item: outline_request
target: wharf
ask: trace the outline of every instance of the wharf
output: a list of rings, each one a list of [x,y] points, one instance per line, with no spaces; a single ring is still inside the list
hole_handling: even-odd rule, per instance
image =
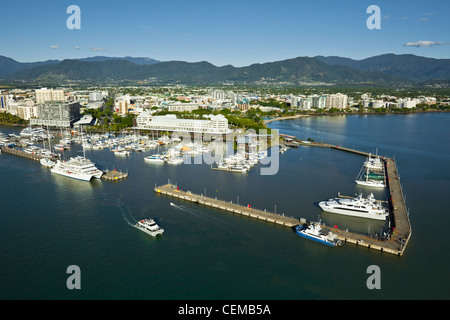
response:
[[[115,181],[127,178],[128,177],[128,173],[124,173],[120,171],[112,170],[114,171],[110,171],[104,172],[106,173],[102,175],[102,179],[104,179],[110,181]]]
[[[383,158],[390,197],[388,203],[390,209],[391,229],[387,238],[373,238],[366,235],[359,234],[340,229],[322,226],[322,228],[337,235],[337,238],[345,243],[349,243],[392,254],[402,256],[411,235],[411,228],[408,214],[396,168],[395,161],[389,158]],[[154,188],[155,193],[165,195],[192,202],[258,219],[293,228],[298,225],[306,222],[306,219],[298,219],[247,207],[229,202],[224,201],[211,198],[201,195],[194,194],[189,191],[185,191],[172,184],[168,184]],[[367,155],[362,152],[358,154]]]
[[[29,159],[35,161],[40,161],[43,157],[43,156],[35,154],[27,153],[23,151],[11,148],[5,147],[1,147],[1,152],[3,153],[15,155],[24,158]]]
[[[264,221],[270,222],[292,228],[300,224],[300,220],[293,218],[245,206],[221,200],[211,198],[201,195],[194,194],[189,191],[185,191],[172,184],[166,184],[166,185],[155,187],[154,191],[158,194],[161,194],[196,203],[234,213]]]

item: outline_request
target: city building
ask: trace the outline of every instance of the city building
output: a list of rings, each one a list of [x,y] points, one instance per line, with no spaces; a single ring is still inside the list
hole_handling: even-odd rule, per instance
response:
[[[97,101],[101,101],[103,98],[103,94],[100,92],[90,92],[89,95],[89,101],[93,102]]]
[[[175,112],[173,111],[182,112],[191,112],[194,110],[195,110],[199,109],[200,105],[197,103],[170,103],[166,105],[166,106],[169,112]]]
[[[16,112],[17,116],[21,118],[27,120],[31,120],[29,119],[34,118],[38,117],[38,107],[33,105],[35,104],[33,103],[27,103],[25,104],[21,104],[16,106]]]
[[[36,98],[36,102],[37,104],[42,103],[49,101],[59,101],[63,102],[65,101],[65,97],[64,90],[59,90],[44,88],[40,88],[42,89],[36,89],[35,92]]]
[[[311,106],[315,108],[321,109],[325,109],[326,107],[326,101],[327,97],[324,95],[314,95],[310,96],[312,100],[311,102]]]
[[[334,108],[338,109],[342,109],[341,110],[347,107],[348,97],[349,96],[339,93],[335,94],[331,94],[327,96],[326,103],[326,109]]]
[[[134,128],[141,130],[167,131],[180,132],[200,133],[219,134],[226,134],[231,132],[228,126],[228,120],[222,115],[210,115],[208,119],[196,120],[198,119],[178,119],[175,115],[171,114],[160,116],[153,116],[149,111],[144,111],[137,116],[136,121],[137,126]]]
[[[30,121],[31,125],[41,125],[53,127],[57,127],[68,128],[72,127],[73,123],[77,121],[80,117],[80,104],[77,102],[73,103],[55,102],[45,102],[37,105],[38,109],[38,118],[31,118]]]
[[[3,95],[0,91],[0,112],[5,112],[7,109],[7,99],[8,99],[6,95]]]

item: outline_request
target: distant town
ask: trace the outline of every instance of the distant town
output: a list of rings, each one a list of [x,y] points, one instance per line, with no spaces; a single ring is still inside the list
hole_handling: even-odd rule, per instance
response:
[[[266,128],[266,122],[275,118],[299,115],[371,113],[418,112],[431,111],[450,111],[450,97],[442,94],[435,96],[401,92],[397,96],[390,93],[376,93],[352,90],[351,92],[321,92],[316,88],[286,92],[286,89],[270,92],[266,90],[250,90],[223,88],[195,88],[184,86],[166,86],[164,87],[119,87],[89,88],[85,90],[76,90],[68,88],[48,88],[26,89],[7,88],[0,91],[0,123],[11,125],[27,125],[46,126],[52,128],[77,128],[83,125],[98,130],[119,132],[126,129],[133,129],[167,131],[183,131],[224,134],[233,128],[256,129]]]

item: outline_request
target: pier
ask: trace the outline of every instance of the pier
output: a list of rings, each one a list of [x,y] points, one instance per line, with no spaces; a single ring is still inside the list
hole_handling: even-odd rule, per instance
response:
[[[201,195],[195,194],[189,191],[185,191],[174,185],[170,184],[167,184],[162,186],[158,186],[154,188],[155,193],[164,195],[180,199],[223,210],[233,213],[280,225],[292,228],[302,223],[300,220],[290,217],[252,208],[250,206],[246,206],[212,198]]]
[[[390,197],[387,202],[390,210],[391,227],[388,238],[375,238],[345,230],[323,226],[323,229],[336,234],[338,239],[345,243],[349,243],[392,254],[402,256],[411,235],[411,228],[408,213],[404,199],[394,159],[386,158],[382,158],[385,166],[387,186],[389,191]],[[171,184],[162,185],[154,188],[155,193],[164,195],[223,210],[264,221],[270,222],[292,228],[307,221],[301,217],[298,219],[264,211],[221,200],[215,199],[183,190],[176,186]],[[359,152],[355,152],[358,154],[369,156],[369,153]],[[353,152],[352,148],[344,151]]]
[[[17,156],[31,160],[36,161],[40,161],[43,157],[43,156],[31,153],[29,153],[19,150],[11,148],[5,147],[1,147],[1,152],[4,153],[13,155]]]

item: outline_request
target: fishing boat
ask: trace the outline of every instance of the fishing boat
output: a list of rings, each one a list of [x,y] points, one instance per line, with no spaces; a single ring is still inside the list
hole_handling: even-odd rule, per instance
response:
[[[165,230],[158,226],[154,220],[149,218],[150,219],[145,219],[138,221],[135,225],[135,227],[144,232],[152,236],[156,236],[163,233],[164,231]]]
[[[325,201],[321,201],[319,204],[320,208],[324,211],[337,214],[357,217],[366,218],[377,220],[385,220],[389,213],[388,209],[383,207],[380,202],[376,200],[371,193],[367,198],[363,198],[361,193],[359,196],[353,198],[349,197],[339,197]]]
[[[315,222],[317,223],[304,224],[296,226],[295,230],[296,234],[304,238],[308,239],[330,246],[336,246],[341,245],[341,241],[336,238],[337,236],[330,232],[326,234],[322,232],[322,228],[319,223]]]

